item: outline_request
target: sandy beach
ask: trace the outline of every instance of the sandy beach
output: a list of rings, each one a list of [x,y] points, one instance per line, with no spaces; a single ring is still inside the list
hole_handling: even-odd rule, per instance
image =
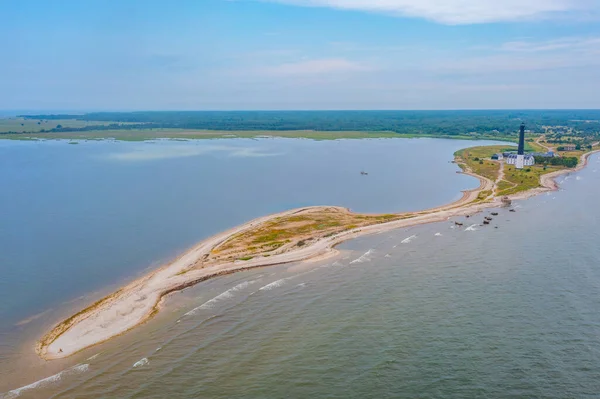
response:
[[[480,180],[480,185],[477,189],[465,191],[461,199],[451,204],[411,214],[410,218],[355,228],[313,241],[304,246],[270,256],[212,264],[203,263],[214,249],[233,237],[278,218],[302,213],[308,210],[335,209],[339,212],[352,214],[350,210],[338,207],[310,207],[291,210],[259,218],[214,236],[201,242],[170,263],[147,275],[134,281],[110,295],[91,305],[57,325],[40,339],[36,346],[36,352],[44,359],[56,359],[65,357],[124,333],[152,317],[160,308],[161,299],[169,294],[211,278],[253,268],[325,258],[336,254],[335,246],[345,241],[365,235],[428,223],[444,221],[457,216],[472,215],[489,208],[496,208],[502,206],[501,198],[496,197],[484,202],[477,202],[479,192],[493,190],[495,182],[477,175],[470,174]],[[524,199],[540,193],[558,189],[554,178],[560,175],[577,171],[585,167],[589,156],[598,150],[583,155],[580,163],[575,169],[567,169],[543,175],[540,181],[541,187],[514,195],[511,199]]]

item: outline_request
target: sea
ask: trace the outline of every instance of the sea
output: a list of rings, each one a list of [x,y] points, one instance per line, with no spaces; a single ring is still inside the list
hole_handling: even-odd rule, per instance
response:
[[[600,156],[592,156],[588,168],[559,178],[560,190],[514,203],[512,209],[504,208],[451,220],[367,236],[340,244],[338,257],[312,263],[298,263],[262,268],[210,280],[168,297],[161,312],[147,323],[123,335],[62,360],[42,361],[33,352],[35,341],[56,322],[171,259],[204,238],[258,216],[305,205],[341,205],[360,212],[387,212],[426,209],[459,199],[463,190],[478,186],[477,179],[457,173],[452,154],[460,148],[489,143],[430,139],[317,140],[265,139],[129,142],[105,141],[0,141],[0,398],[417,398],[600,398],[600,222]],[[483,217],[497,211],[490,225],[482,225]]]

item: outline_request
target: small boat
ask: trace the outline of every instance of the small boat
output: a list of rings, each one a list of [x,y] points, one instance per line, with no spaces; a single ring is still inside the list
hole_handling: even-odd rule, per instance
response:
[[[510,209],[510,212],[516,212],[516,210],[514,209]]]
[[[368,175],[368,173],[364,171],[359,172],[362,174],[360,175]]]
[[[484,220],[483,223],[485,225],[489,225],[490,223],[490,221],[488,220]]]
[[[491,215],[496,216],[498,216],[498,212],[492,212]]]
[[[455,222],[455,225],[459,226],[463,226],[463,223],[459,222]]]

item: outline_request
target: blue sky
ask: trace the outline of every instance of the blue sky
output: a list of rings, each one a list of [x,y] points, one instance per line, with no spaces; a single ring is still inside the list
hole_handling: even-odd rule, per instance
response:
[[[71,1],[20,0],[0,2],[0,45],[3,50],[0,60],[0,109],[78,110],[386,109],[600,108],[600,0],[205,0],[191,1]]]

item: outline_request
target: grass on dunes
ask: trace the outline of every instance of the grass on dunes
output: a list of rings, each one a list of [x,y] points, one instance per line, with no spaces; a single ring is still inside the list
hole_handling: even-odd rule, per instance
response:
[[[473,147],[460,150],[455,153],[458,162],[462,162],[474,173],[487,178],[493,181],[497,179],[500,167],[500,163],[496,161],[492,161],[489,159],[493,154],[504,151],[506,150],[506,146],[480,146],[478,147]]]
[[[505,165],[505,180],[509,183],[503,185],[502,190],[499,185],[498,195],[509,195],[535,188],[540,187],[540,177],[544,174],[550,173],[559,170],[564,169],[564,167],[556,167],[548,166],[545,170],[543,165],[534,165],[520,170],[516,169],[514,165]]]
[[[515,183],[511,183],[505,180],[502,180],[497,183],[497,192],[500,194],[504,193],[503,192],[515,187]]]
[[[533,141],[529,142],[526,142],[525,149],[527,151],[531,151],[536,152],[543,153],[547,152],[547,149],[541,145]]]
[[[364,215],[351,213],[341,208],[333,207],[326,208],[311,208],[289,215],[276,218],[246,231],[236,234],[220,245],[213,249],[208,261],[233,260],[243,260],[249,257],[267,256],[281,252],[293,247],[301,247],[317,239],[329,237],[344,231],[375,224],[412,217],[414,214],[402,214]]]

